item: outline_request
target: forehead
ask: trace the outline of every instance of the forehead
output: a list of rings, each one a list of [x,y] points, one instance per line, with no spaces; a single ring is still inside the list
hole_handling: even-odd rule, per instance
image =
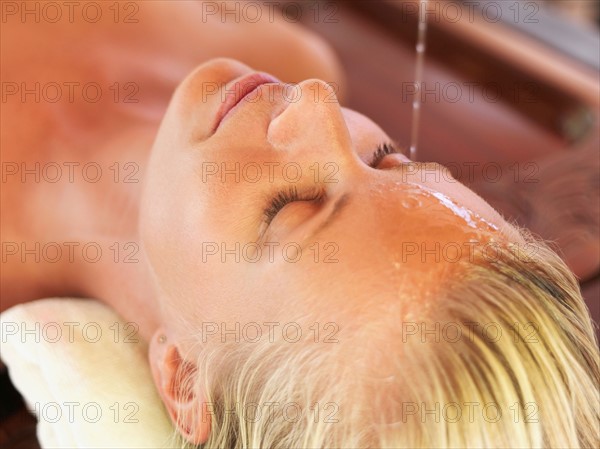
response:
[[[399,184],[396,190],[388,185],[354,194],[348,204],[335,220],[304,247],[303,251],[310,251],[310,259],[299,264],[285,263],[284,273],[277,270],[277,276],[287,279],[285,288],[294,287],[301,298],[313,298],[317,306],[348,311],[366,304],[385,305],[423,301],[428,297],[435,297],[445,278],[460,269],[461,262],[472,257],[477,245],[485,245],[501,234],[498,229],[474,212],[456,203],[446,195],[417,185]]]

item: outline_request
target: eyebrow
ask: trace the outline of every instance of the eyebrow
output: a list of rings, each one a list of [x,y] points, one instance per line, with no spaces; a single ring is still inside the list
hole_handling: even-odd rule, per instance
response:
[[[319,226],[312,231],[304,240],[307,241],[323,230],[325,228],[330,225],[341,212],[343,208],[349,204],[351,198],[348,192],[337,199],[329,215],[321,222]]]

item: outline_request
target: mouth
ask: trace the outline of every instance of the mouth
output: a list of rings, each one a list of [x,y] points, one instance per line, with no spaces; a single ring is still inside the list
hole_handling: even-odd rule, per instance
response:
[[[224,88],[225,94],[225,98],[218,109],[213,127],[213,133],[217,130],[220,125],[227,117],[232,110],[246,97],[263,84],[272,83],[281,83],[281,81],[269,74],[262,72],[255,72],[238,78],[227,84]]]

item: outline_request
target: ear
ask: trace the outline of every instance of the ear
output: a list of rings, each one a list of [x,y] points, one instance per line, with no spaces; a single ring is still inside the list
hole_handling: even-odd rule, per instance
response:
[[[210,432],[211,418],[204,405],[204,398],[191,388],[197,375],[196,365],[183,359],[175,343],[167,338],[167,334],[163,328],[158,328],[151,340],[149,350],[149,358],[154,381],[160,396],[167,409],[172,421],[180,433],[191,443],[197,445],[206,442]]]

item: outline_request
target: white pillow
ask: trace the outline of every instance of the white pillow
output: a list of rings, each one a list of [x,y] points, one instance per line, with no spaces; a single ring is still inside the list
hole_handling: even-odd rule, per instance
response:
[[[11,380],[24,398],[27,405],[38,417],[37,434],[42,448],[167,448],[178,447],[173,427],[154,386],[147,357],[147,346],[136,333],[134,326],[129,326],[110,308],[94,300],[52,298],[15,306],[0,315],[1,335],[1,358],[8,367]]]

